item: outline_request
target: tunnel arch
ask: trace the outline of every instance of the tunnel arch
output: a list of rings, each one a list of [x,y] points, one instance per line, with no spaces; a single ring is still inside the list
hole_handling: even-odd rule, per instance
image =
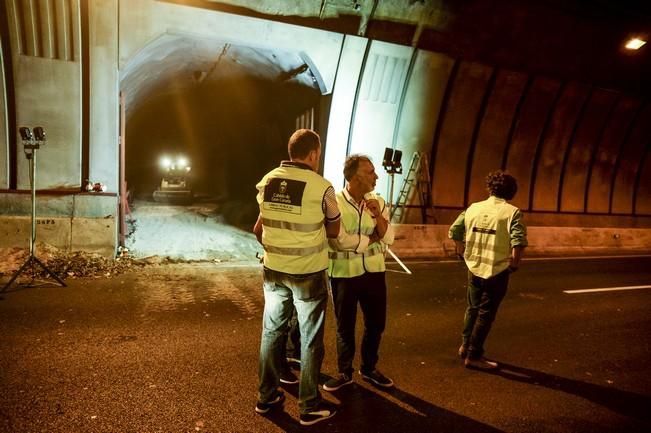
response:
[[[186,154],[193,162],[193,183],[196,194],[228,202],[224,207],[237,210],[237,215],[230,215],[236,223],[249,224],[255,216],[254,202],[255,184],[265,172],[287,157],[286,142],[298,123],[319,130],[323,125],[319,125],[322,91],[326,88],[320,74],[305,52],[237,45],[218,39],[167,33],[153,40],[130,59],[121,74],[120,88],[125,97],[126,139],[126,171],[127,181],[139,197],[149,196],[161,178],[156,165],[160,154]]]

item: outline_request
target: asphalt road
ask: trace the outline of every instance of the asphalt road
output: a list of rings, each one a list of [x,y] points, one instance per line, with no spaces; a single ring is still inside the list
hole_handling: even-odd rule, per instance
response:
[[[412,432],[651,432],[651,288],[569,294],[563,290],[651,285],[651,258],[580,260],[528,260],[514,277],[487,344],[487,355],[501,363],[502,369],[493,374],[465,369],[456,356],[465,301],[465,272],[462,263],[409,263],[413,275],[388,271],[389,301],[388,325],[382,345],[379,368],[396,381],[397,389],[388,392],[375,389],[355,376],[356,384],[324,397],[342,405],[337,416],[311,427],[299,426],[295,386],[286,387],[288,398],[283,409],[265,417],[255,414],[257,360],[263,302],[258,264],[202,263],[148,267],[135,273],[100,279],[68,280],[69,287],[12,288],[0,303],[0,432]],[[335,373],[334,319],[329,305],[323,378]]]

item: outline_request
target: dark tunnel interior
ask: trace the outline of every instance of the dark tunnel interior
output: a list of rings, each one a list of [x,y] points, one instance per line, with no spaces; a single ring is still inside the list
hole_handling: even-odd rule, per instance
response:
[[[255,200],[255,185],[264,174],[287,157],[287,140],[296,127],[297,118],[303,113],[319,106],[321,95],[309,70],[299,73],[308,77],[296,77],[290,67],[296,59],[286,59],[275,53],[264,58],[272,60],[266,64],[256,59],[254,68],[245,56],[252,51],[232,49],[225,57],[223,50],[214,64],[210,65],[207,74],[200,69],[182,68],[163,76],[154,74],[146,77],[147,85],[135,90],[133,82],[123,82],[122,91],[130,91],[138,95],[126,95],[126,178],[130,196],[150,201],[153,192],[160,184],[163,172],[159,162],[162,156],[186,156],[191,166],[189,179],[195,200],[214,201],[219,203],[219,210],[227,222],[239,226],[250,226],[257,216]],[[154,65],[150,62],[142,65],[140,70],[131,75],[132,80],[140,74],[148,74]],[[179,57],[169,56],[170,65]],[[194,59],[183,59],[190,65]]]

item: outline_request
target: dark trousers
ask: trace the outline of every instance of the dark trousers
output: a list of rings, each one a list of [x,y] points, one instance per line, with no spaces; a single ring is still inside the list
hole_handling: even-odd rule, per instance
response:
[[[387,291],[384,271],[375,273],[366,273],[360,276],[349,278],[332,278],[331,281],[334,309],[337,321],[337,339],[338,369],[340,373],[352,374],[354,370],[352,365],[355,354],[355,329],[358,303],[361,308],[364,322],[364,332],[361,345],[361,371],[368,374],[374,370],[378,360],[379,346],[386,322]]]
[[[499,306],[506,293],[510,274],[507,269],[501,273],[487,279],[478,277],[468,271],[467,306],[464,319],[464,327],[462,332],[463,344],[468,350],[468,357],[471,359],[478,359],[484,354],[484,344],[490,331],[492,324],[496,317]]]

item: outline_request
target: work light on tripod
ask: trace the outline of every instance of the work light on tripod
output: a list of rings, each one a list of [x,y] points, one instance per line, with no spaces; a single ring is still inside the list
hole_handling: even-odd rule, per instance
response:
[[[35,279],[35,272],[34,265],[37,264],[59,283],[65,287],[66,285],[62,280],[45,266],[35,255],[36,231],[36,195],[35,191],[36,175],[36,152],[46,140],[46,135],[43,127],[34,127],[33,131],[27,127],[20,127],[19,131],[23,144],[24,151],[29,163],[29,175],[31,191],[31,204],[32,208],[31,217],[31,234],[29,244],[29,256],[25,262],[0,291],[0,294],[5,292],[22,272],[29,267],[32,271],[32,281],[24,286],[31,286]]]

